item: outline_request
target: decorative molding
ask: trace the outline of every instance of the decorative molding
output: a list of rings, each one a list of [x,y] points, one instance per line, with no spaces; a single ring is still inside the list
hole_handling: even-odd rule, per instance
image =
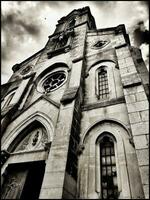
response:
[[[122,79],[123,88],[131,87],[139,85],[141,85],[141,79],[139,75],[140,74],[134,73],[129,73],[121,77]]]
[[[63,96],[61,100],[62,103],[65,104],[73,100],[73,98],[74,100],[76,96],[78,91],[78,87],[70,87],[72,88],[67,88],[66,91],[65,91]]]
[[[48,142],[48,138],[43,128],[41,127],[34,129],[25,136],[19,144],[18,144],[13,152],[24,151],[30,151],[36,149],[40,149],[45,147],[45,143]]]
[[[78,62],[84,59],[84,58],[85,57],[81,56],[71,61],[74,63]]]
[[[125,99],[122,95],[122,97],[116,99],[112,99],[107,101],[99,102],[91,104],[86,104],[83,106],[82,107],[82,111],[85,111],[98,108],[109,106],[122,103],[125,103]]]
[[[131,137],[129,138],[129,142],[135,149],[135,146],[134,142],[133,137]]]
[[[84,144],[79,144],[77,150],[77,155],[81,156],[80,155],[84,152],[83,151],[85,148]]]
[[[122,43],[124,44],[121,44],[117,46],[115,46],[115,49],[117,49],[127,46],[127,43]]]
[[[43,125],[43,126],[46,130],[47,135],[48,137],[48,141],[52,141],[53,140],[54,128],[53,122],[51,118],[46,114],[38,111],[31,114],[32,115],[27,115],[27,116],[24,120],[19,123],[15,124],[7,135],[7,137],[3,140],[2,144],[2,148],[9,149],[10,146],[13,141],[17,138],[20,133],[26,129],[26,127],[30,126],[32,123],[37,122]]]
[[[1,166],[6,162],[10,155],[10,154],[7,150],[3,149],[5,150],[1,150]]]
[[[52,99],[45,95],[42,95],[41,98],[42,100],[42,98],[46,100],[51,103],[58,108],[60,108],[60,104],[52,100]]]
[[[47,53],[48,59],[53,58],[51,57],[56,56],[60,54],[61,53],[67,53],[71,48],[71,46],[69,45],[62,47],[58,49],[51,51]]]
[[[117,26],[117,28],[116,26],[114,30],[116,35],[120,33],[125,33],[126,35],[125,26],[124,24],[121,24]]]
[[[54,101],[45,95],[44,94],[42,95],[36,100],[32,103],[20,111],[19,109],[19,111],[14,117],[13,119],[12,117],[12,122],[14,120],[20,115],[26,111],[28,110],[26,109],[29,109],[31,107],[40,100],[43,99],[47,100],[49,102],[53,105],[58,108],[60,108],[60,104]]]

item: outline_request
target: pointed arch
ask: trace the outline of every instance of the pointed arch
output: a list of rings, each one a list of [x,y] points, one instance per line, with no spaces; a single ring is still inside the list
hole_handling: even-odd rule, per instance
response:
[[[129,155],[132,153],[134,154],[135,152],[134,148],[132,146],[129,142],[130,134],[130,132],[126,126],[121,122],[117,120],[110,118],[106,118],[108,119],[104,119],[97,121],[90,126],[85,132],[82,138],[81,139],[82,143],[84,146],[84,151],[82,152],[81,159],[84,164],[88,166],[89,164],[94,166],[92,170],[91,169],[87,170],[87,177],[89,173],[90,174],[89,178],[89,182],[93,181],[93,184],[91,186],[93,193],[88,195],[93,195],[93,197],[98,196],[98,198],[102,198],[102,191],[103,189],[101,183],[102,185],[102,169],[101,150],[101,146],[100,142],[103,137],[108,136],[111,138],[114,143],[114,147],[115,156],[113,155],[115,159],[115,172],[117,173],[117,177],[115,174],[116,185],[118,189],[114,191],[116,196],[120,198],[124,197],[127,198],[131,198],[130,183],[129,172],[128,168],[129,166],[128,164],[130,161]],[[85,171],[85,167],[82,167],[81,171]]]
[[[96,126],[100,125],[106,122],[107,122],[118,125],[124,129],[127,133],[129,137],[133,136],[131,135],[131,131],[129,129],[125,124],[118,120],[111,118],[104,118],[106,119],[99,120],[95,122],[86,130],[85,131],[81,139],[81,143],[84,144],[85,140],[88,136],[90,133],[91,129],[92,129]]]
[[[11,144],[18,136],[23,130],[33,124],[32,123],[36,122],[35,121],[40,123],[46,130],[47,136],[48,138],[48,142],[51,142],[53,140],[54,126],[53,128],[52,120],[45,114],[41,112],[38,111],[34,113],[29,116],[24,120],[22,121],[18,124],[16,126],[8,135],[3,142],[2,147],[2,149],[8,149]]]
[[[99,60],[95,62],[87,69],[87,72],[88,74],[91,69],[92,68],[96,66],[96,65],[100,65],[103,64],[105,65],[105,63],[109,64],[107,63],[113,63],[115,66],[117,64],[115,60],[105,59],[101,60]]]

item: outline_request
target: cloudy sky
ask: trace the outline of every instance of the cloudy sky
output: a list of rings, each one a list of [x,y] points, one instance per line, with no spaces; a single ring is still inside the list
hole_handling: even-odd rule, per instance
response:
[[[55,26],[60,18],[70,13],[74,9],[83,8],[81,7],[90,6],[91,12],[95,19],[97,28],[103,28],[116,26],[120,24],[125,24],[128,33],[131,41],[131,44],[138,47],[142,50],[142,54],[148,68],[149,65],[148,60],[148,53],[149,55],[148,47],[149,41],[148,37],[149,31],[149,5],[148,1],[1,1],[1,45],[1,59],[2,63],[1,70],[1,76],[2,84],[7,82],[12,74],[12,66],[17,63],[21,62],[35,53],[44,47],[48,39],[48,36],[52,34],[55,30]]]

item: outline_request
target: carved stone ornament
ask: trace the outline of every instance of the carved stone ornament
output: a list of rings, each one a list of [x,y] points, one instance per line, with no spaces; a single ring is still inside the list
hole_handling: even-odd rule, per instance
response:
[[[21,71],[20,74],[23,75],[27,74],[31,69],[32,67],[29,65]]]
[[[27,67],[23,69],[20,73],[21,75],[25,75],[32,71],[32,65],[28,65]]]
[[[8,158],[9,158],[10,154],[7,150],[1,150],[1,166],[5,163]]]
[[[16,177],[11,177],[8,182],[8,183],[3,190],[4,190],[2,195],[1,198],[4,199],[13,198],[15,196],[16,190],[18,190],[19,187],[20,189],[20,184],[17,180]]]
[[[41,127],[42,128],[37,128],[32,131],[24,138],[16,148],[14,151],[14,152],[23,151],[28,151],[38,149],[44,148],[45,146],[45,144],[48,140],[48,138],[46,134],[44,129]]]
[[[108,44],[110,42],[106,40],[100,40],[95,43],[93,44],[95,45],[92,45],[93,50],[94,49],[98,49],[102,48]]]

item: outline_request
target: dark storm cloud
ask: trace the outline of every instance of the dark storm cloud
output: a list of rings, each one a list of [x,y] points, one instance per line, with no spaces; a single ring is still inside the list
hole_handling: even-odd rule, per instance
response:
[[[10,31],[13,30],[15,35],[16,32],[18,34],[19,33],[18,28],[21,32],[24,31],[24,34],[30,34],[34,36],[38,36],[40,32],[40,30],[39,26],[33,23],[32,22],[29,18],[29,20],[26,20],[23,18],[21,16],[22,13],[20,12],[21,13],[18,12],[18,14],[14,13],[10,13],[4,16],[3,14],[2,17],[2,29],[7,30],[9,29]],[[17,29],[14,28],[18,27],[17,28]]]
[[[140,21],[140,23],[139,21],[135,27],[134,32],[133,30],[134,41],[135,45],[139,47],[140,46],[144,43],[147,44],[149,44],[149,31],[146,29],[143,21]]]
[[[121,23],[125,24],[129,34],[132,39],[131,44],[134,45],[133,41],[138,41],[138,47],[141,43],[143,49],[147,48],[147,28],[144,29],[136,22],[143,21],[145,26],[147,25],[148,17],[147,17],[149,1],[145,1],[125,1],[9,1],[2,1],[1,27],[2,39],[2,55],[2,69],[3,73],[11,74],[11,68],[16,62],[20,62],[40,50],[44,46],[47,41],[48,35],[52,34],[55,29],[55,26],[60,18],[67,15],[74,9],[78,9],[89,5],[92,14],[95,18],[98,28],[116,26]]]
[[[38,1],[37,4],[37,6],[43,6],[41,7],[46,6],[47,6],[51,8],[53,7],[56,8],[60,7],[61,2],[59,1]]]
[[[110,7],[115,5],[116,3],[117,5],[117,1],[93,1],[94,4],[98,6],[106,7]]]
[[[8,59],[9,55],[13,53],[14,49],[15,47],[15,49],[19,46],[21,46],[23,42],[24,42],[31,37],[36,39],[37,40],[40,35],[41,31],[40,27],[37,21],[36,21],[31,18],[31,14],[30,10],[25,12],[21,11],[21,9],[19,10],[10,10],[10,11],[6,13],[1,15],[1,29],[4,35],[4,42],[2,42],[2,60],[4,60]],[[22,6],[24,4],[21,2],[16,2],[16,5]]]
[[[149,11],[149,1],[140,1],[141,4],[146,6]]]

